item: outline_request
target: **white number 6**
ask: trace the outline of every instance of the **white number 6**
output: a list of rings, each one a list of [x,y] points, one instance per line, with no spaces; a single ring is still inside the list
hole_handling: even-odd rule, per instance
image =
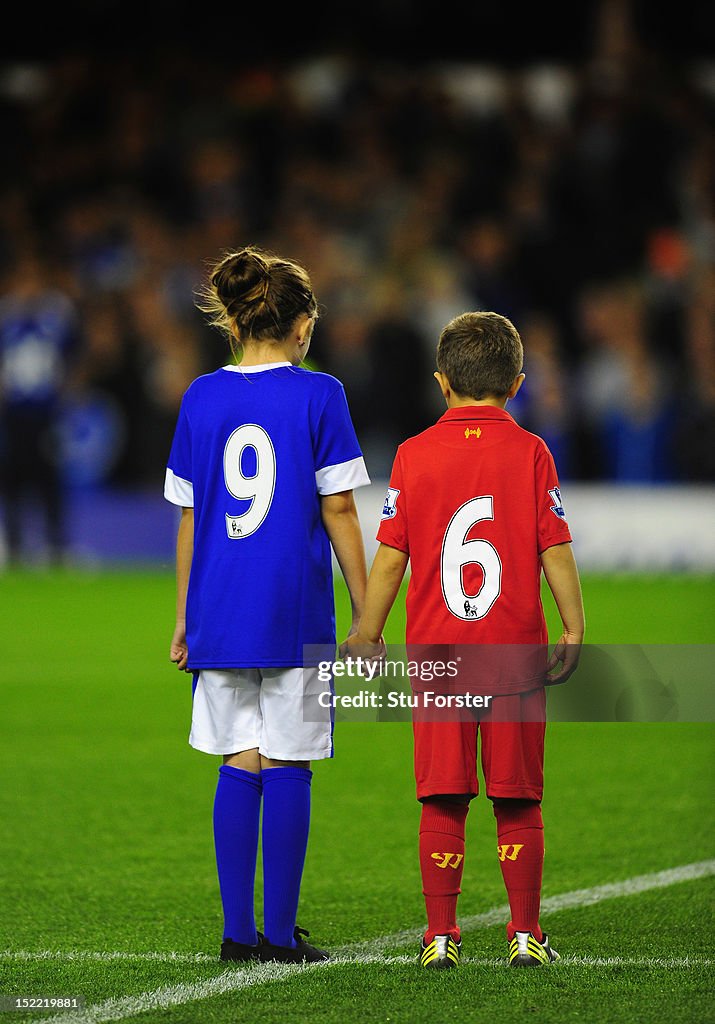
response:
[[[465,540],[466,536],[475,524],[484,520],[493,520],[493,496],[481,496],[469,500],[456,511],[448,526],[443,539],[440,570],[443,595],[449,611],[458,618],[471,621],[485,618],[501,593],[502,565],[497,551],[489,541],[483,539]],[[464,567],[471,564],[479,564],[483,571],[483,582],[477,594],[471,596],[465,592],[462,574]]]
[[[240,500],[250,500],[251,504],[244,513],[234,516],[227,513],[225,517],[228,537],[232,539],[242,539],[254,533],[262,524],[272,503],[276,479],[276,463],[275,452],[270,437],[262,427],[256,424],[244,424],[232,432],[225,446],[223,464],[225,485],[230,494]],[[241,464],[244,451],[248,447],[253,448],[256,456],[256,473],[251,476],[244,475]]]

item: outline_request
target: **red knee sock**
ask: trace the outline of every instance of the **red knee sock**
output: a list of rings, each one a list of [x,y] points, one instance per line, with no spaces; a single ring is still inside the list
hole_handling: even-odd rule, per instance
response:
[[[544,852],[543,823],[540,804],[534,801],[495,799],[492,804],[497,821],[498,857],[510,905],[511,919],[507,927],[507,937],[510,942],[516,931],[530,931],[539,942],[542,937],[539,918]]]
[[[461,937],[456,919],[456,910],[463,871],[465,844],[465,822],[469,807],[468,803],[455,803],[447,801],[430,801],[423,804],[419,837],[419,855],[428,924],[424,942],[429,943],[436,934],[451,934],[456,942]]]

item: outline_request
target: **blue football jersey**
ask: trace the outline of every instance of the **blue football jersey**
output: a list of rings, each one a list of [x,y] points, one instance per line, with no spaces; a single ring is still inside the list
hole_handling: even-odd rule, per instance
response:
[[[194,380],[183,397],[166,471],[165,497],[174,504],[194,508],[194,550],[187,601],[187,641],[190,669],[302,666],[304,645],[335,645],[335,621],[331,548],[320,515],[320,496],[347,490],[370,483],[341,382],[330,375],[309,371],[286,362],[246,368],[228,366]]]

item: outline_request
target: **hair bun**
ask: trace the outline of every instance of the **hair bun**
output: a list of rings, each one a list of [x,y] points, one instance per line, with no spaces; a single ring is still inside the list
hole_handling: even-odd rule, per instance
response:
[[[207,284],[200,290],[197,307],[209,316],[211,324],[222,330],[229,339],[229,344],[243,344],[250,339],[275,341],[286,338],[297,317],[304,315],[317,319],[318,310],[310,279],[304,268],[295,262],[250,246],[236,251],[227,251],[209,272]]]
[[[229,256],[229,262],[232,262],[236,271],[242,270],[248,273],[253,272],[264,276],[268,276],[270,272],[268,263],[262,254],[249,246]]]
[[[226,256],[213,274],[212,282],[220,299],[227,308],[237,303],[250,304],[265,300],[270,279],[270,267],[262,255],[249,247]]]

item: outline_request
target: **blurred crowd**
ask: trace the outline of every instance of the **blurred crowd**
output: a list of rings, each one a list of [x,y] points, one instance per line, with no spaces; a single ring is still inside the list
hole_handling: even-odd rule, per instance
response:
[[[311,353],[312,365],[342,379],[373,479],[388,475],[395,445],[442,414],[441,397],[432,378],[435,346],[444,323],[466,309],[492,309],[512,318],[524,338],[526,383],[510,410],[519,422],[546,438],[564,479],[635,482],[714,481],[715,471],[715,65],[673,62],[643,44],[617,19],[595,33],[590,60],[512,67],[443,61],[416,66],[339,54],[256,65],[213,60],[175,47],[133,60],[76,54],[0,68],[0,129],[7,148],[0,174],[0,419],[0,443],[13,487],[21,478],[20,452],[54,485],[159,489],[181,395],[192,379],[229,361],[225,343],[204,321],[193,304],[208,263],[226,249],[255,244],[298,260],[309,269],[322,310]],[[53,428],[25,449],[30,414],[45,415]]]

